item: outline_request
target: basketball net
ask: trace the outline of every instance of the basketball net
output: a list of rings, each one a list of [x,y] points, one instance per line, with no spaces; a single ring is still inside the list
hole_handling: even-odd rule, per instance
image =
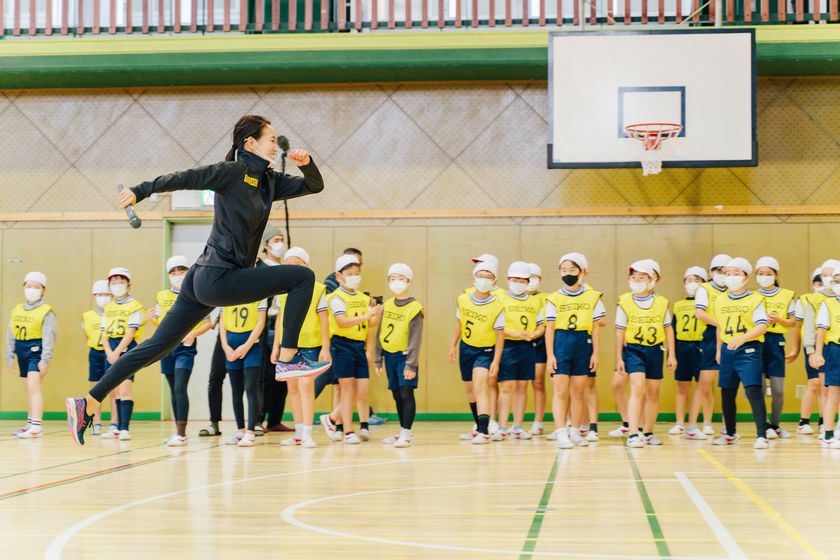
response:
[[[626,126],[625,130],[629,138],[641,141],[643,149],[642,156],[640,160],[644,176],[661,173],[662,163],[661,151],[663,142],[679,135],[682,129],[681,124],[671,123],[640,123]]]

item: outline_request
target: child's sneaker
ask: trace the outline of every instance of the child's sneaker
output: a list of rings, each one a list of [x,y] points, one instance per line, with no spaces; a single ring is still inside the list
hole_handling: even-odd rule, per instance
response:
[[[382,439],[382,443],[388,445],[394,445],[399,438],[399,435],[395,435],[390,437]]]
[[[238,432],[233,435],[229,437],[225,440],[225,445],[238,445],[241,439],[243,438],[244,434],[243,432]]]
[[[559,430],[555,430],[548,435],[544,438],[548,441],[555,441],[559,438],[558,437]]]
[[[314,448],[318,446],[317,442],[316,442],[312,439],[303,439],[301,442],[301,447],[306,448]]]
[[[496,432],[492,433],[491,438],[493,441],[502,441],[506,439],[509,435],[507,428],[500,427]]]
[[[120,430],[119,433],[119,438],[117,438],[121,441],[129,441],[133,438],[128,430]]]
[[[316,376],[328,370],[332,363],[328,361],[322,362],[308,360],[298,352],[293,359],[288,362],[278,361],[276,365],[275,374],[276,381],[283,381],[290,379],[303,377]]]
[[[396,448],[405,448],[410,447],[414,439],[410,437],[407,438],[401,437],[394,442],[393,446]]]
[[[767,449],[770,447],[768,439],[763,437],[758,437],[753,445],[754,449]]]
[[[470,442],[474,445],[478,445],[489,444],[491,440],[491,436],[488,434],[477,433],[475,437]]]
[[[797,427],[797,433],[801,435],[812,435],[815,433],[813,429],[810,424],[802,424]]]
[[[628,436],[626,443],[626,446],[632,448],[640,448],[645,447],[646,443],[643,437],[639,435]]]
[[[727,434],[723,434],[717,439],[713,441],[713,445],[719,446],[732,445],[736,443],[741,437],[738,435],[731,436]]]
[[[680,435],[684,432],[685,428],[682,424],[676,424],[669,430],[668,434],[671,435]]]
[[[166,439],[165,445],[169,447],[177,447],[186,446],[188,443],[188,439],[186,436],[182,436],[175,434]]]
[[[778,435],[775,430],[775,429],[771,428],[767,428],[766,431],[766,439],[775,439],[779,436]],[[763,438],[758,438],[761,439]]]
[[[529,431],[532,436],[540,436],[544,434],[543,422],[537,422],[535,421]]]
[[[344,435],[343,440],[345,444],[349,444],[353,445],[360,444],[361,440],[355,432],[351,432],[350,434]]]
[[[256,439],[256,435],[254,434],[244,433],[241,438],[237,444],[238,447],[251,447],[255,445]]]
[[[488,433],[492,435],[493,434],[500,430],[500,426],[496,421],[492,420],[489,422],[488,429]]]
[[[79,445],[84,445],[84,433],[88,427],[92,425],[93,421],[93,416],[86,413],[86,398],[67,398],[65,402],[67,413],[67,420],[71,435],[75,443]]]
[[[787,439],[791,438],[791,434],[780,427],[775,429],[775,431],[778,437],[782,439]]]
[[[576,445],[572,442],[567,429],[559,429],[555,431],[556,437],[556,445],[558,449],[571,449]]]
[[[588,441],[584,438],[579,435],[579,431],[577,429],[573,429],[569,434],[569,438],[572,444],[577,447],[583,447],[588,446]]]
[[[459,435],[459,439],[463,441],[470,441],[474,439],[478,434],[478,432],[474,430]]]
[[[101,434],[101,439],[119,439],[119,430],[115,426],[111,426],[109,429]]]
[[[599,435],[597,431],[591,430],[590,430],[585,439],[589,442],[598,442],[599,440]]]
[[[17,437],[21,439],[29,439],[38,438],[42,437],[43,433],[41,428],[36,428],[30,427],[29,429],[24,431],[20,433]]]
[[[644,440],[647,445],[655,446],[659,446],[663,445],[663,441],[654,434],[652,434],[643,436]]]
[[[319,420],[328,438],[333,439],[332,437],[336,430],[336,426],[329,414],[323,414],[319,416]]]
[[[823,437],[819,438],[821,447],[831,449],[840,449],[840,442],[835,438],[828,440]]]
[[[366,428],[362,428],[359,432],[359,437],[362,442],[368,442],[370,439],[370,433],[368,429]]]
[[[285,439],[281,440],[280,445],[283,446],[296,446],[301,445],[302,439],[296,436],[292,436]]]
[[[610,437],[617,438],[625,437],[629,435],[630,429],[629,427],[622,425],[617,428],[609,432]]]
[[[532,439],[534,436],[527,431],[525,431],[520,427],[518,426],[513,428],[512,435],[514,439],[527,440]]]
[[[30,424],[28,424],[23,427],[19,428],[17,428],[11,431],[11,436],[16,437],[20,434],[26,431],[30,428]]]
[[[714,435],[715,433],[713,426],[710,424],[704,424],[704,425],[702,430],[705,435],[710,436]]]
[[[709,436],[704,432],[699,430],[695,427],[690,427],[685,429],[682,435],[685,439],[696,440],[706,440]]]

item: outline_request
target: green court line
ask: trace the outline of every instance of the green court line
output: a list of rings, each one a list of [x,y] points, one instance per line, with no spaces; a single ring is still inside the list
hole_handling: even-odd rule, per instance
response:
[[[531,558],[536,546],[539,536],[546,509],[549,504],[559,466],[558,455],[556,455],[539,503],[536,513],[535,513],[520,555],[520,560],[526,560]]]
[[[637,465],[629,448],[625,448],[626,452],[634,477],[639,494],[643,504],[648,522],[660,557],[672,557],[660,524]]]

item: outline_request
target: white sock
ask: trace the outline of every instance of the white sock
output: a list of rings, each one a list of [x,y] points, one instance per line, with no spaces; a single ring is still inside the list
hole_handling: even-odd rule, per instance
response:
[[[401,428],[399,436],[400,439],[409,440],[411,439],[412,435],[411,430],[407,429]]]
[[[41,420],[37,420],[33,419],[29,421],[29,430],[34,432],[38,432],[42,431]]]
[[[311,440],[312,438],[312,429],[313,429],[312,425],[300,425],[301,427],[302,440]]]
[[[303,431],[303,425],[301,424],[295,424],[295,437],[299,439],[300,439]]]

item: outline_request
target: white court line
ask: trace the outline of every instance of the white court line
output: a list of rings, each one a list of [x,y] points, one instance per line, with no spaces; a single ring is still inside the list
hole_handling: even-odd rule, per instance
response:
[[[152,496],[120,505],[97,513],[81,520],[63,531],[51,541],[43,556],[44,560],[60,560],[65,547],[74,536],[86,528],[113,514],[156,501],[166,499],[188,493],[255,481],[314,473],[397,464],[403,464],[407,462],[419,462],[455,459],[467,459],[480,457],[476,455],[449,455],[408,460],[402,459],[372,463],[355,464],[266,475],[226,481]],[[544,454],[546,450],[538,450],[505,455],[527,455]]]
[[[724,525],[685,474],[681,472],[674,472],[675,476],[696,507],[703,516],[706,522],[719,541],[722,546],[726,551],[730,559],[735,560],[745,560],[748,558]]]
[[[471,552],[512,555],[519,557],[523,554],[521,548],[514,549],[499,549],[436,544],[372,537],[311,525],[300,520],[295,515],[297,511],[309,506],[333,500],[354,498],[356,497],[399,492],[496,486],[546,485],[543,480],[533,482],[509,482],[465,484],[421,487],[411,487],[357,492],[330,496],[304,501],[288,506],[282,513],[282,519],[289,524],[299,528],[334,537],[355,539],[374,543],[409,547],[457,552]],[[531,556],[616,560],[721,560],[715,557],[642,556],[638,555],[622,555],[567,552],[534,551],[527,553]],[[578,484],[576,480],[553,481],[553,484],[563,483]],[[630,478],[626,483],[635,484]]]

